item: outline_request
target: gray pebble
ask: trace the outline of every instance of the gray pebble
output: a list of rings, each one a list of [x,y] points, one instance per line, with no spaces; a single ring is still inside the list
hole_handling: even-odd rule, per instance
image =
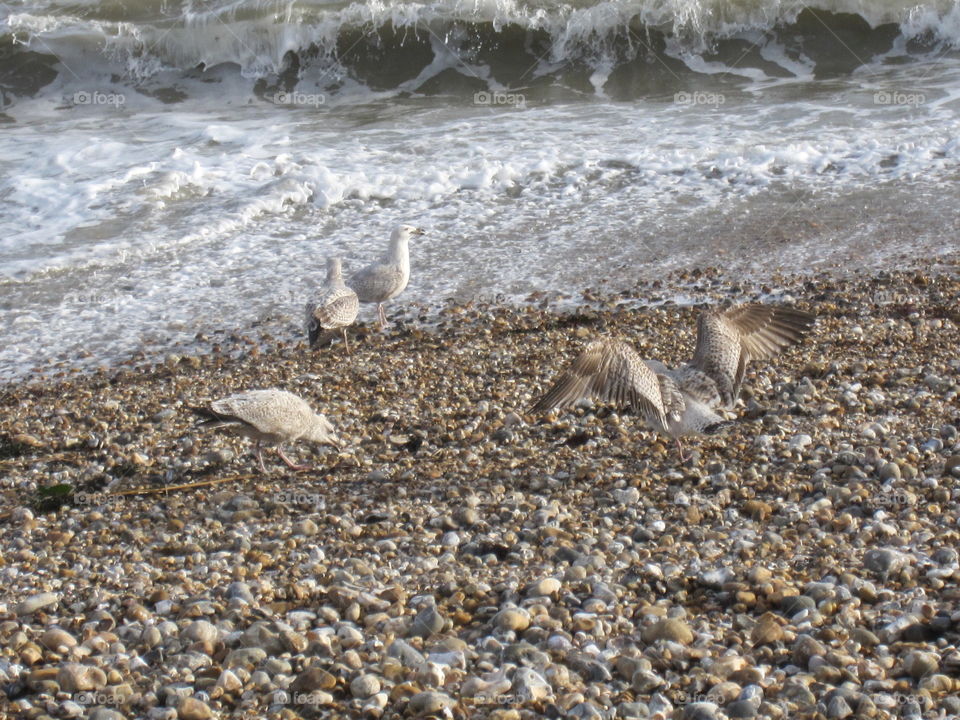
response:
[[[16,606],[16,613],[19,615],[27,615],[50,606],[55,605],[59,602],[60,598],[58,594],[50,592],[44,592],[32,596],[23,601]]]

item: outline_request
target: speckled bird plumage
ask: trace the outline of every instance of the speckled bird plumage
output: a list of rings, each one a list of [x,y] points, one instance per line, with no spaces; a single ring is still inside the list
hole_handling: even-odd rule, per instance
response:
[[[326,338],[329,343],[330,334],[324,331],[342,332],[348,351],[349,347],[345,329],[355,322],[359,309],[359,301],[356,292],[343,282],[340,258],[334,257],[327,260],[327,281],[316,299],[306,305],[306,328],[310,347],[316,347]]]
[[[638,412],[652,428],[678,438],[683,435],[708,432],[724,423],[726,418],[716,411],[731,408],[738,397],[747,364],[752,360],[767,360],[786,347],[800,341],[816,322],[813,314],[790,308],[757,304],[747,304],[723,310],[712,309],[702,312],[698,319],[697,343],[692,360],[681,368],[671,369],[659,361],[642,359],[626,342],[603,338],[591,342],[531,410],[538,413],[571,406],[584,399],[600,400]]]
[[[273,388],[243,392],[212,402],[206,407],[194,407],[190,409],[203,419],[198,425],[205,428],[222,429],[254,439],[257,444],[257,452],[261,467],[265,472],[259,448],[263,444],[276,446],[281,457],[290,466],[299,469],[282,453],[282,444],[303,440],[311,442],[339,446],[340,442],[333,426],[324,415],[315,413],[308,403],[293,393]]]

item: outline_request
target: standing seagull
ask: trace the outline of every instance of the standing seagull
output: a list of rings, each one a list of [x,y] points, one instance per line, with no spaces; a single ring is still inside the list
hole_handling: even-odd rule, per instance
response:
[[[386,326],[386,318],[383,307],[384,303],[400,294],[406,287],[409,281],[410,273],[409,251],[408,244],[412,236],[425,234],[423,230],[409,225],[400,225],[393,230],[386,255],[379,261],[371,264],[355,273],[350,280],[350,285],[355,291],[361,303],[377,303],[381,330]]]
[[[329,339],[338,329],[342,332],[347,354],[351,354],[346,329],[354,322],[358,314],[359,304],[356,292],[344,284],[342,276],[341,258],[331,256],[327,261],[327,282],[316,301],[306,304],[306,326],[310,347],[313,348]]]
[[[262,471],[267,474],[262,455],[262,444],[276,446],[278,454],[285,463],[294,470],[307,470],[310,466],[294,464],[282,450],[282,444],[302,439],[311,442],[332,445],[339,448],[343,445],[335,432],[333,425],[321,414],[315,414],[308,403],[292,393],[275,388],[244,392],[210,403],[209,407],[191,407],[192,411],[202,418],[197,427],[223,429],[252,438],[256,441],[256,454]]]
[[[747,364],[750,360],[767,360],[784,348],[800,341],[816,322],[813,314],[790,308],[747,303],[724,310],[705,310],[698,318],[697,344],[692,360],[680,369],[670,369],[657,360],[644,360],[625,342],[601,338],[590,343],[531,410],[536,413],[571,406],[584,399],[596,399],[631,408],[656,430],[675,437],[682,461],[681,435],[710,434],[726,424],[726,419],[715,410],[731,408],[737,399]]]

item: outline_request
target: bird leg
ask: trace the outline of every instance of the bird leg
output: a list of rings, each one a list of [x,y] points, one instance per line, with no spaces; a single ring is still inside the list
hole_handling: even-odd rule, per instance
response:
[[[675,438],[678,451],[680,462],[686,462],[689,458],[684,455],[683,448],[681,441],[679,437]]]
[[[263,460],[261,442],[257,440],[256,447],[256,455],[261,469],[264,474],[269,474],[269,472],[266,468]]]
[[[387,325],[387,321],[383,307],[381,302],[378,306],[378,310],[380,325],[380,330],[385,329]]]
[[[277,452],[281,459],[291,468],[296,471],[308,470],[312,467],[308,465],[298,465],[289,459],[283,451],[281,446],[277,446]]]
[[[350,348],[346,328],[342,328],[342,332],[345,345],[346,354],[351,355]]]

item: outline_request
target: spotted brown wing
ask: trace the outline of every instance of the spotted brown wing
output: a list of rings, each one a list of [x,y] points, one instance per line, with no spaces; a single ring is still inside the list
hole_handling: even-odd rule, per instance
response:
[[[668,427],[661,392],[661,383],[656,372],[646,365],[630,346],[620,341],[601,339],[589,343],[573,362],[559,377],[546,393],[531,409],[533,413],[542,413],[554,408],[567,408],[584,399],[600,400],[621,407],[627,407],[641,415],[654,428],[663,431]]]
[[[689,367],[702,372],[715,382],[723,404],[730,407],[739,393],[747,363],[751,360],[769,359],[786,347],[799,342],[813,327],[815,316],[808,312],[781,306],[749,304],[732,307],[726,311],[708,310],[699,315],[697,343],[694,355]]]

